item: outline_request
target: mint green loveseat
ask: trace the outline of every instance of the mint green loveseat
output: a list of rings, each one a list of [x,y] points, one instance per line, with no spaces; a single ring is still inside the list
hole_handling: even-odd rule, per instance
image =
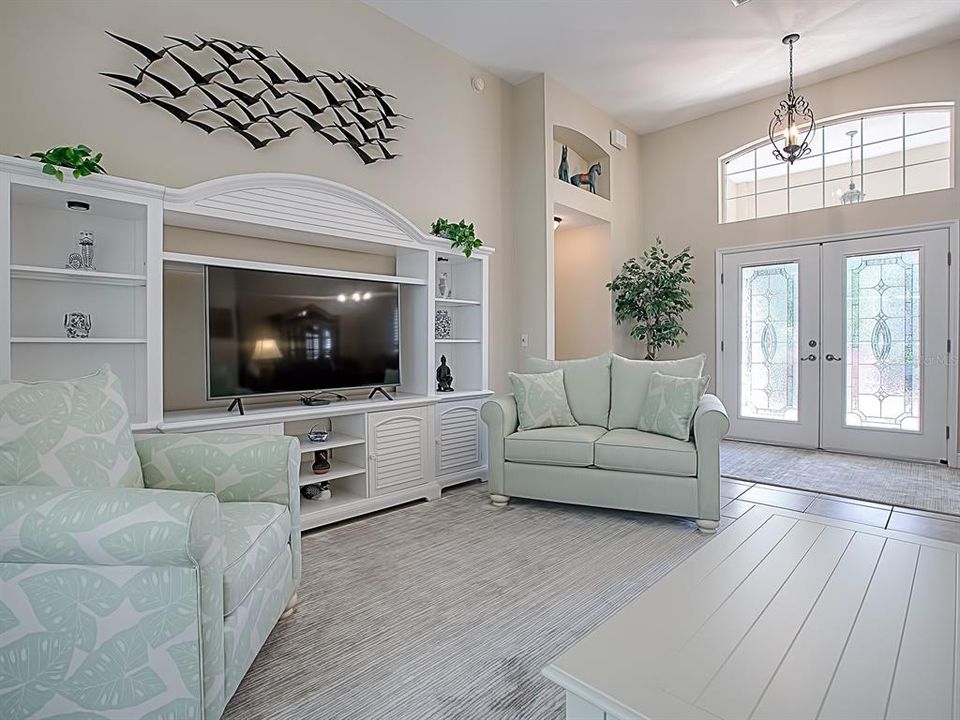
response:
[[[695,518],[701,532],[714,533],[720,518],[720,442],[730,428],[727,414],[718,397],[704,394],[694,415],[691,438],[685,441],[637,430],[650,376],[653,372],[695,378],[702,372],[703,356],[675,361],[636,361],[609,354],[592,358],[559,362],[530,359],[528,372],[545,372],[559,367],[564,370],[564,384],[571,411],[578,425],[518,431],[517,405],[512,395],[497,396],[485,402],[480,413],[488,428],[488,467],[489,489],[494,505],[502,506],[515,497],[673,515]]]
[[[294,604],[301,571],[298,486],[299,446],[295,438],[227,434],[153,435],[132,441],[124,410],[110,396],[89,403],[91,377],[64,391],[49,383],[0,391],[0,716],[6,720],[46,717],[165,720],[218,718],[281,614]],[[119,486],[103,487],[114,468],[129,460]]]

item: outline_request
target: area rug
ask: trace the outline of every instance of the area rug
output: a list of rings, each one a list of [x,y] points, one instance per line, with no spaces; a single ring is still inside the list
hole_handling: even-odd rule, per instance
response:
[[[690,520],[518,500],[501,510],[488,503],[485,485],[475,484],[445,491],[441,499],[388,511],[303,536],[303,579],[297,613],[277,626],[225,711],[226,720],[562,720],[563,692],[539,675],[547,663],[708,541]]]
[[[837,495],[902,507],[960,515],[960,471],[940,465],[908,462],[827,452],[730,441],[721,443],[721,475],[731,478]]]

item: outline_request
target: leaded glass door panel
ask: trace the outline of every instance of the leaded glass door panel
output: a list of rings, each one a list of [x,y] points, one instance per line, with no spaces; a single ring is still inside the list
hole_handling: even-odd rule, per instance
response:
[[[730,437],[765,442],[813,447],[818,446],[819,340],[819,248],[814,245],[776,250],[726,254],[723,259],[723,361],[719,389],[731,421]]]
[[[946,458],[948,371],[948,305],[947,232],[935,230],[823,244],[823,266],[821,446],[826,449],[932,461]]]

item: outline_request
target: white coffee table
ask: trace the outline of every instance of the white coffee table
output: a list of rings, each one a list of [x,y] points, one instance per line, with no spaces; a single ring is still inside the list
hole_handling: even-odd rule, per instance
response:
[[[548,665],[542,674],[566,690],[568,720],[678,720],[755,718],[775,720],[940,719],[960,717],[960,679],[958,675],[958,545],[791,511],[755,506],[664,578]]]

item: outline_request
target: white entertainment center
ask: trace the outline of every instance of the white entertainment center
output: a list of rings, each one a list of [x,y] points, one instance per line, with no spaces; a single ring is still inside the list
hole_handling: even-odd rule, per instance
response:
[[[481,247],[469,258],[451,251],[447,240],[426,234],[394,210],[356,189],[311,176],[263,173],[226,177],[179,190],[105,175],[59,181],[42,174],[39,162],[0,156],[0,294],[7,308],[0,312],[0,377],[26,381],[78,377],[108,362],[121,379],[135,432],[240,432],[299,436],[303,454],[302,485],[328,479],[333,495],[327,500],[301,500],[302,528],[309,529],[421,498],[436,499],[443,487],[486,476],[484,428],[478,413],[488,390],[488,266],[491,249]],[[320,406],[301,406],[295,396],[245,405],[245,414],[227,413],[228,402],[175,410],[164,407],[164,273],[201,272],[208,265],[396,283],[400,293],[401,382],[391,400],[362,395]],[[300,266],[219,254],[215,256],[164,251],[164,228],[182,228],[387,257],[394,273],[365,273],[333,267]],[[64,268],[82,230],[95,234],[94,270]],[[89,314],[91,326],[88,338],[67,338],[63,325],[65,313]],[[454,392],[438,392],[434,374],[443,354],[453,370]],[[316,449],[329,449],[331,471],[314,476],[310,467]],[[435,337],[435,310],[448,310],[453,331],[449,337]],[[331,432],[323,444],[311,442],[305,433],[317,423]],[[438,297],[437,266],[448,275],[451,293]],[[67,210],[67,202],[89,205],[86,211]]]

